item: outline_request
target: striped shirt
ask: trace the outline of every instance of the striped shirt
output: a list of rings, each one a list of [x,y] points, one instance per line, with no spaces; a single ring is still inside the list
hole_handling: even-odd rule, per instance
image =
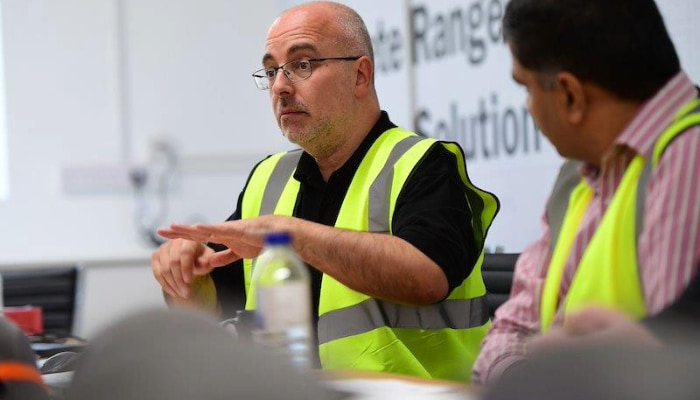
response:
[[[693,276],[700,261],[700,128],[695,126],[679,136],[668,146],[658,165],[650,174],[645,205],[644,228],[639,239],[638,252],[638,264],[648,314],[656,314],[679,296]],[[613,196],[629,164],[637,154],[649,155],[657,138],[671,123],[678,109],[699,95],[686,73],[680,72],[652,98],[643,104],[639,111],[618,137],[604,157],[600,167],[585,164],[580,172],[594,190],[595,194],[585,214],[566,263],[558,298],[564,299],[568,291],[581,258]],[[498,309],[493,325],[484,341],[474,368],[475,382],[491,383],[498,379],[505,369],[526,356],[526,340],[540,331],[540,308],[541,294],[550,260],[550,237],[545,214],[542,218],[544,233],[540,239],[526,248],[517,261],[510,299]],[[553,324],[560,325],[563,321],[562,300]]]

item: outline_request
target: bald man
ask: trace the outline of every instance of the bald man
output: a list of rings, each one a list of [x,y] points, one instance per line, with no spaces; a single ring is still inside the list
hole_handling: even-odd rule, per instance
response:
[[[265,232],[285,231],[291,233],[294,248],[310,268],[320,366],[331,369],[352,368],[467,381],[480,342],[490,323],[479,263],[486,233],[498,209],[497,197],[474,186],[467,176],[463,151],[457,144],[427,139],[394,125],[381,109],[374,85],[374,59],[370,37],[360,16],[347,6],[331,2],[314,2],[295,7],[283,13],[269,28],[261,69],[252,74],[259,89],[268,90],[276,120],[286,138],[301,149],[269,156],[254,168],[232,216],[224,224],[205,226],[174,225],[158,232],[170,240],[153,254],[153,273],[173,303],[193,303],[221,309],[224,317],[234,312],[227,303],[242,273],[248,295],[252,263],[261,250]],[[223,247],[209,248],[202,242],[219,243]],[[252,309],[251,297],[246,299],[246,309]]]

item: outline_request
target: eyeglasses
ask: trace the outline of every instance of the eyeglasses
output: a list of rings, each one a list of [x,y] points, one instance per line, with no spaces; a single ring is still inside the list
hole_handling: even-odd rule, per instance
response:
[[[269,90],[275,80],[279,70],[282,70],[285,76],[292,82],[297,82],[310,78],[312,71],[312,63],[316,62],[335,61],[355,61],[363,56],[352,56],[350,57],[339,57],[317,58],[314,59],[304,58],[288,62],[278,67],[274,67],[264,68],[256,71],[252,74],[257,87],[262,90]]]

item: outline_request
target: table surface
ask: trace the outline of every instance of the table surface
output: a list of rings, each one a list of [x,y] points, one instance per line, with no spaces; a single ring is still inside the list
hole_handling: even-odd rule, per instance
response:
[[[425,379],[409,376],[386,373],[354,370],[336,370],[332,371],[313,371],[321,385],[341,394],[340,398],[350,400],[428,400],[464,400],[479,399],[479,388],[450,381]],[[60,372],[42,375],[45,382],[53,394],[60,394],[70,383],[74,372]]]
[[[316,371],[319,381],[325,386],[337,391],[347,393],[350,399],[355,400],[384,399],[388,400],[399,399],[408,399],[412,400],[427,399],[441,400],[460,399],[465,400],[478,399],[481,390],[477,387],[451,381],[426,379],[410,376],[387,373],[352,370],[334,370],[332,371]]]

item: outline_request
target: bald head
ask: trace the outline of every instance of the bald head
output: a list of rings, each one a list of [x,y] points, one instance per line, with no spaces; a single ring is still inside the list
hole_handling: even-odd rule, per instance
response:
[[[331,39],[336,45],[345,50],[350,54],[365,55],[369,56],[374,65],[374,54],[370,35],[366,26],[360,15],[354,10],[346,5],[330,1],[315,1],[295,6],[285,11],[278,19],[273,26],[282,18],[289,16],[294,13],[310,13],[317,14],[322,17],[326,24],[326,28],[332,33]]]

